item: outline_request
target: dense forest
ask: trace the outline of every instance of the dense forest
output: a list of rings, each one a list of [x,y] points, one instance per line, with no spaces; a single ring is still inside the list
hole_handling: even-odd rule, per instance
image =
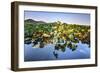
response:
[[[64,23],[60,21],[49,23],[48,23],[41,21],[37,21],[30,19],[28,19],[24,21],[24,43],[27,44],[31,44],[32,42],[33,46],[33,47],[38,44],[40,44],[39,48],[43,48],[46,44],[53,44],[55,45],[55,49],[57,50],[61,49],[60,50],[64,52],[66,47],[66,46],[72,50],[73,51],[75,51],[77,47],[77,43],[82,42],[84,44],[88,44],[90,48],[90,26],[88,25],[71,24]]]

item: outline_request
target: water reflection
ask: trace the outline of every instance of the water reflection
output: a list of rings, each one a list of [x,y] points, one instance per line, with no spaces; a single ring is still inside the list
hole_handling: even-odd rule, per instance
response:
[[[78,44],[77,42],[75,46],[76,48],[76,50],[72,50],[71,47],[63,46],[66,44],[58,45],[60,44],[56,45],[52,44],[47,44],[44,46],[43,42],[42,45],[39,41],[37,45],[33,46],[33,43],[29,44],[25,44],[24,46],[25,46],[24,56],[24,60],[27,61],[35,61],[50,60],[58,60],[73,59],[85,59],[90,58],[90,48],[88,44],[83,44],[80,40]]]

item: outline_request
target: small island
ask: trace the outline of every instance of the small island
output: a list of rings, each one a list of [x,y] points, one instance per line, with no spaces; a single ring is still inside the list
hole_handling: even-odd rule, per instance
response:
[[[36,47],[38,48],[42,48],[46,45],[49,44],[53,44],[55,45],[55,49],[57,50],[61,49],[64,53],[66,46],[70,48],[73,52],[74,51],[77,49],[77,43],[81,42],[80,41],[84,44],[88,44],[90,48],[90,26],[88,25],[89,26],[85,25],[73,24],[69,24],[59,21],[51,23],[47,23],[43,21],[37,21],[30,19],[28,19],[24,21],[25,25],[23,26],[25,26],[24,39],[25,44],[31,44],[32,42],[33,46],[31,47],[36,48]]]

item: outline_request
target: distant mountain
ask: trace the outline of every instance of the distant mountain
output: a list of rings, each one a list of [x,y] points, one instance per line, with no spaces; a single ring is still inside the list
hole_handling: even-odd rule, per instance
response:
[[[38,21],[37,21],[33,19],[28,19],[24,20],[25,23],[29,23],[38,24],[44,24],[48,23],[49,24],[53,24],[59,22],[57,23],[61,23],[61,21],[51,22]],[[67,23],[62,23],[65,24],[69,24]]]
[[[47,22],[42,21],[38,21],[31,19],[26,19],[25,22],[30,23],[41,23],[42,24]]]

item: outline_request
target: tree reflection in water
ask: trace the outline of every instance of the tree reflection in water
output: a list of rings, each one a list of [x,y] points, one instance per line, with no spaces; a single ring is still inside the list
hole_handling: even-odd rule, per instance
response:
[[[57,51],[61,51],[64,52],[66,51],[66,47],[73,51],[74,51],[76,50],[78,46],[77,44],[81,41],[82,44],[88,44],[90,48],[90,26],[86,26],[73,24],[72,26],[72,24],[68,25],[69,24],[62,23],[59,21],[51,24],[41,24],[35,25],[34,23],[34,30],[32,29],[33,30],[32,33],[34,33],[30,35],[33,37],[25,37],[25,44],[33,43],[33,48],[37,47],[38,48],[43,48],[45,45],[50,44],[54,44],[55,46],[54,45],[55,51],[54,49],[53,53],[56,59],[57,57],[58,59],[58,55]]]
[[[73,40],[65,39],[67,40],[63,40],[57,39],[59,40],[55,43],[57,44],[53,44],[56,45],[54,47],[55,51],[54,49],[53,54],[55,57],[56,58],[58,58],[58,54],[59,56],[58,51],[66,52],[64,51],[66,51],[66,47],[73,51],[75,51],[77,49],[78,45],[76,44],[78,44],[80,40],[76,38],[73,36]],[[41,38],[38,38],[31,43],[33,43],[33,47],[37,47],[35,46],[38,45],[38,48],[43,48],[46,44],[50,44],[46,42],[45,42],[43,38],[44,37],[39,37]],[[89,45],[91,43],[88,41],[84,40],[80,41],[84,44],[88,44]],[[50,42],[50,40],[48,40],[48,41],[52,44],[54,43]],[[89,46],[89,47],[90,47],[91,46]]]

